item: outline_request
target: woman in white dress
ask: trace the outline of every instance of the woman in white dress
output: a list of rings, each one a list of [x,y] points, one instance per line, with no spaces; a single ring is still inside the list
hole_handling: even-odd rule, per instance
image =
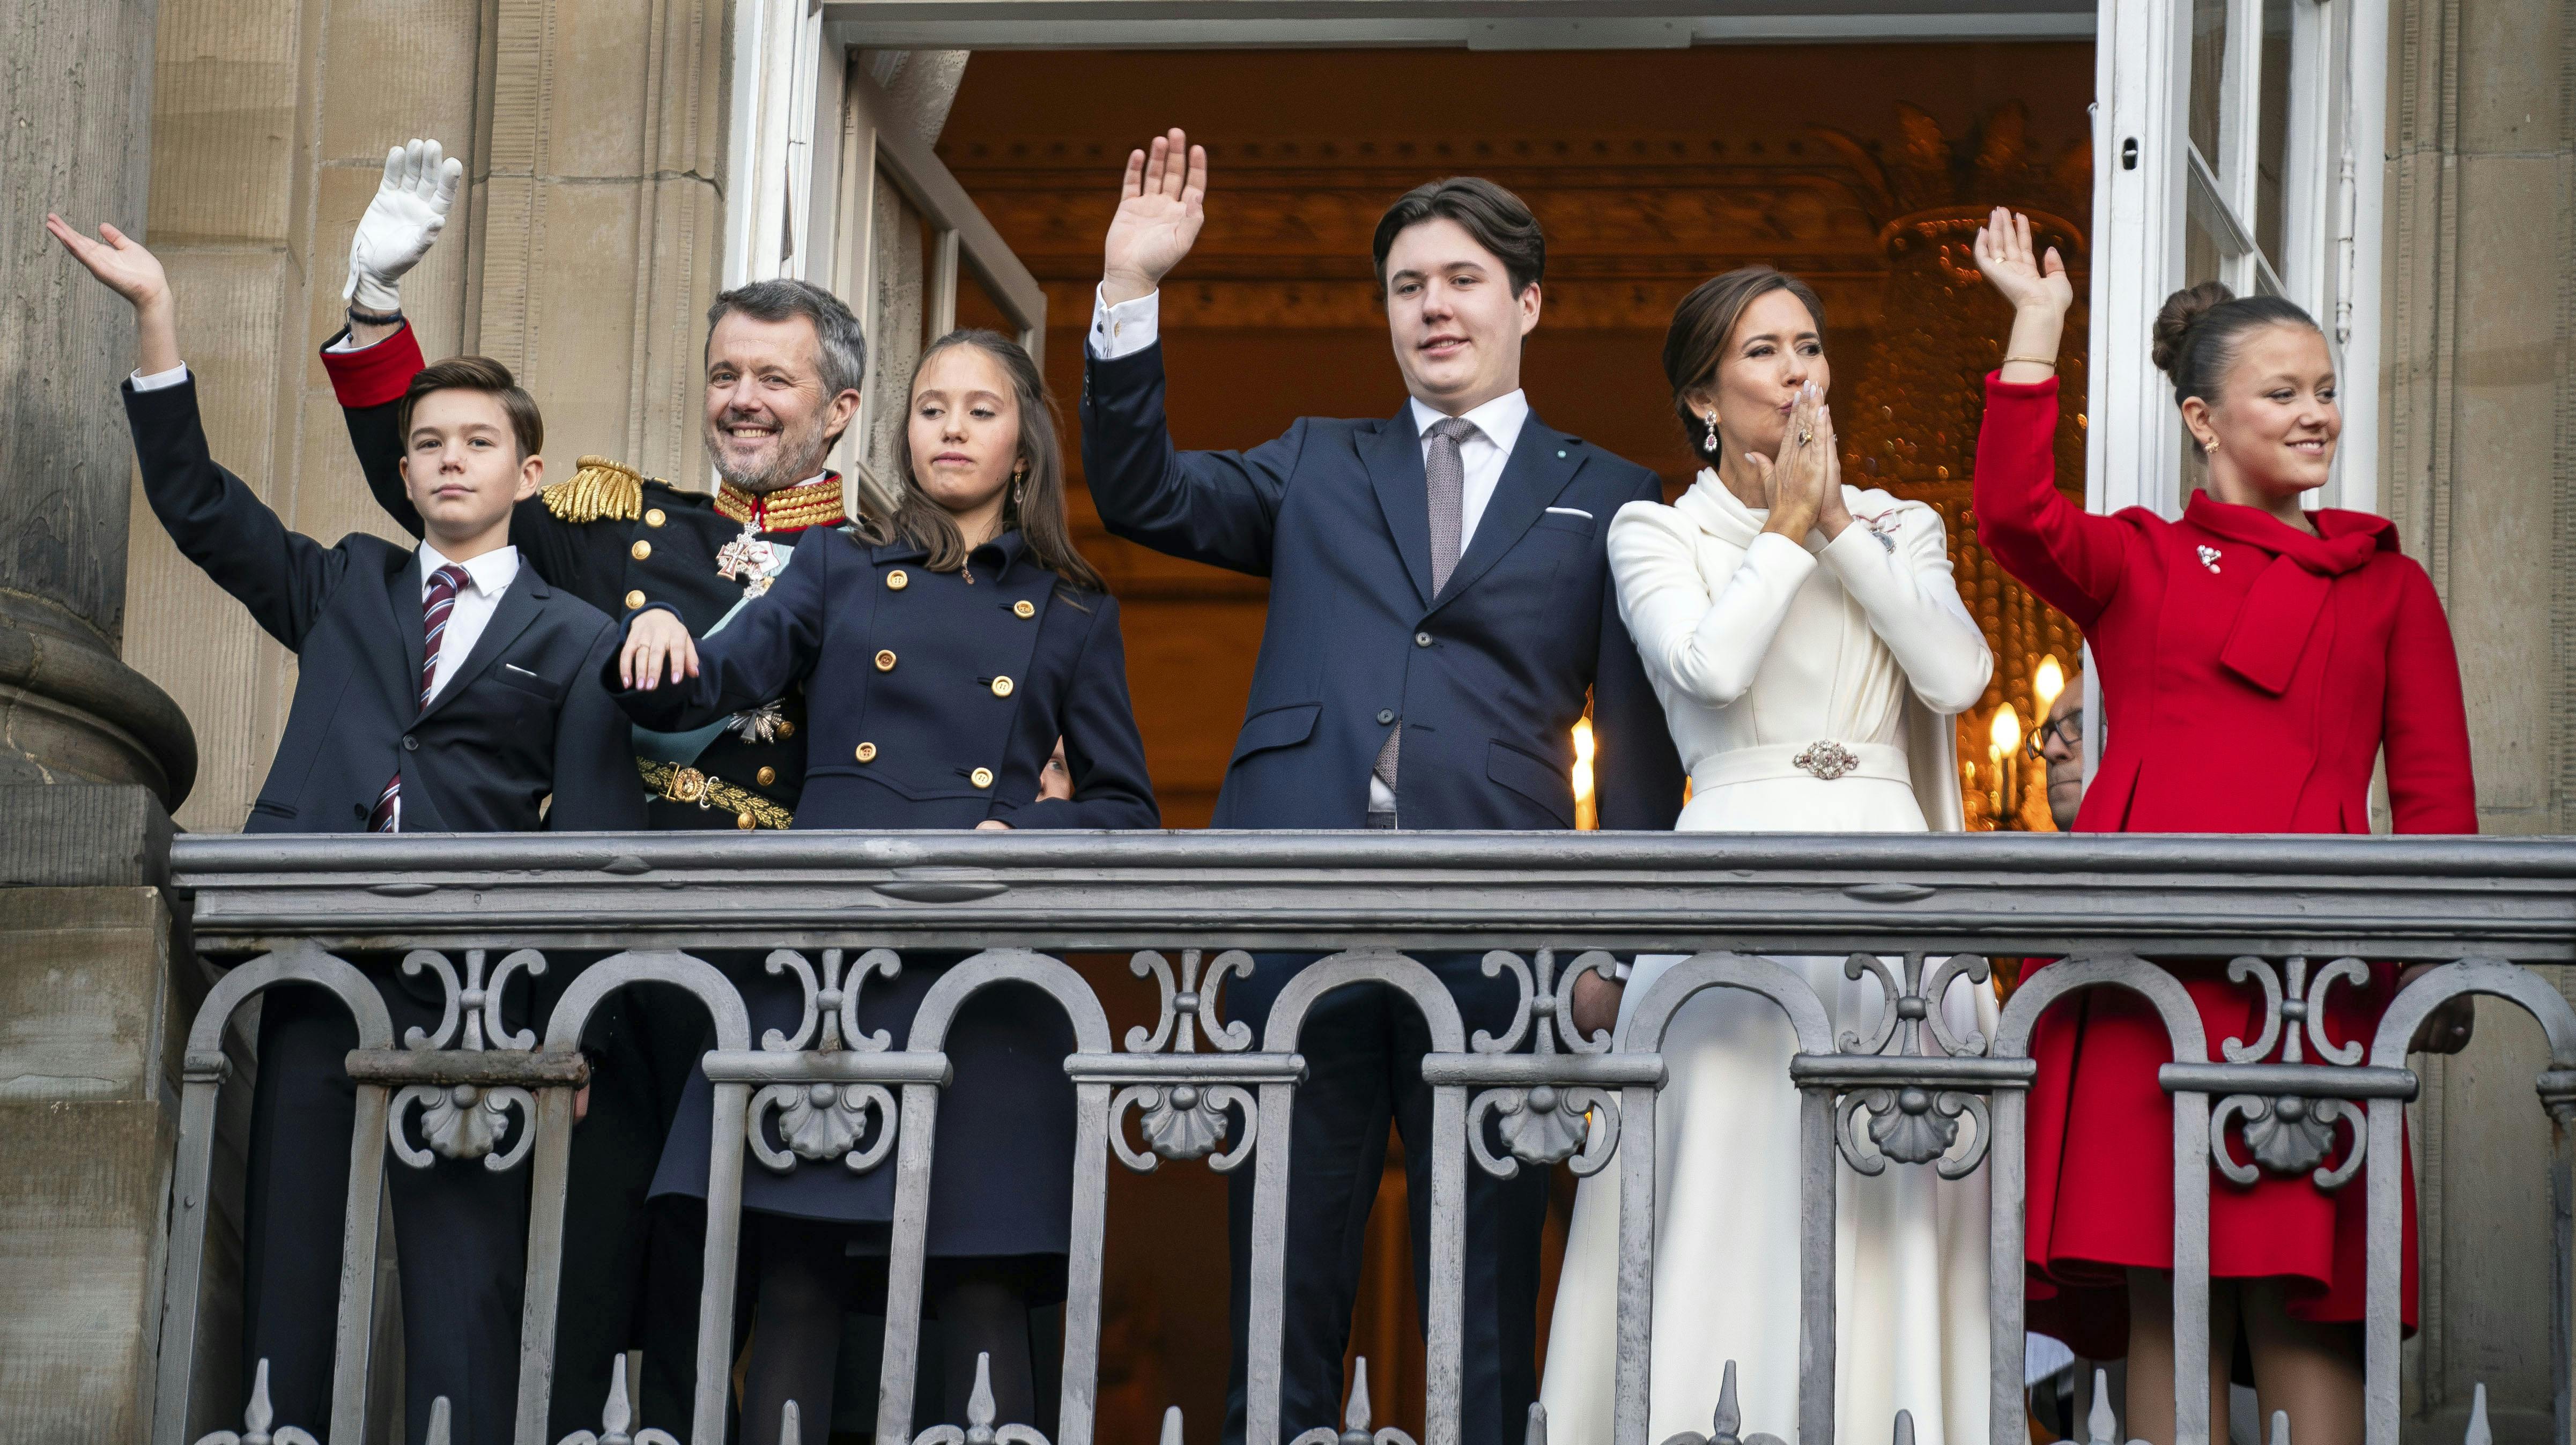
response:
[[[1819,301],[1805,284],[1764,266],[1707,281],[1678,307],[1663,355],[1678,414],[1707,468],[1673,506],[1629,503],[1606,537],[1622,610],[1694,783],[1677,828],[1696,831],[1911,832],[1962,827],[1952,719],[1983,696],[1993,658],[1956,592],[1940,514],[1930,506],[1840,484]],[[1726,1361],[1737,1364],[1744,1433],[1797,1438],[1800,1234],[1798,1097],[1787,1076],[1795,1037],[1777,1006],[1752,993],[1717,988],[1697,994],[1673,1016],[1662,1047],[1670,1075],[1658,1108],[1656,1240],[1649,1441],[1710,1427]],[[1941,1182],[1931,1167],[1891,1164],[1875,1178],[1837,1167],[1837,1431],[1848,1440],[1886,1439],[1896,1410],[1911,1410],[1921,1445],[1974,1445],[1988,1434],[1987,1176]],[[1616,1164],[1580,1185],[1541,1391],[1556,1445],[1599,1445],[1609,1439],[1614,1388],[1619,1170]],[[1843,957],[1780,958],[1819,995],[1836,1030],[1870,1038],[1882,1006],[1877,983],[1845,978]],[[1589,1029],[1624,1022],[1672,958],[1645,957],[1624,989],[1590,974],[1579,981],[1575,1020]],[[1961,978],[1942,1005],[1954,1035],[1993,1031],[1992,991]],[[1842,770],[1823,759],[1827,742],[1851,756]]]

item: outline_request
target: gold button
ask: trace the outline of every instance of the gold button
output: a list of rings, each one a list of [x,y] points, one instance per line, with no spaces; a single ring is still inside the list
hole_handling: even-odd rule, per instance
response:
[[[895,653],[890,650],[881,650],[875,654],[874,665],[881,672],[890,672],[896,666],[897,658]]]
[[[639,590],[631,590],[624,598],[625,606],[629,611],[642,607],[647,600],[646,594]]]
[[[657,528],[663,526],[666,520],[666,514],[662,509],[654,508],[646,511],[643,519],[647,526]]]
[[[1014,688],[1013,680],[1006,676],[994,678],[990,686],[992,693],[997,697],[1006,698],[1012,695]]]
[[[877,755],[877,746],[871,742],[862,742],[855,747],[855,757],[859,763],[868,763],[873,761]]]
[[[638,540],[631,547],[630,554],[633,559],[639,561],[647,559],[651,555],[652,547],[649,541]]]
[[[1032,602],[1023,599],[1014,603],[1013,610],[1018,617],[1025,619],[1034,616],[1035,608]]]
[[[747,831],[752,830],[757,826],[754,816],[749,812],[742,812],[737,815],[736,822],[738,829]]]
[[[781,719],[775,726],[775,733],[778,738],[786,738],[794,735],[795,727],[792,721]]]
[[[889,572],[886,578],[886,587],[890,590],[898,591],[903,590],[908,586],[909,580],[908,574],[905,570],[898,568]]]
[[[970,775],[970,780],[977,789],[988,789],[992,784],[994,776],[990,769],[983,767],[976,767]]]
[[[763,786],[768,786],[774,784],[776,780],[776,771],[774,767],[768,766],[763,766],[756,771],[756,781]]]

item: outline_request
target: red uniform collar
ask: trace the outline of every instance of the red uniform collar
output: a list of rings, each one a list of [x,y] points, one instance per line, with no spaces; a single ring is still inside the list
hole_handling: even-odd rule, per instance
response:
[[[765,494],[750,493],[729,483],[720,483],[713,505],[720,514],[734,521],[748,524],[763,532],[782,533],[839,525],[846,519],[839,473],[826,471],[820,479]]]

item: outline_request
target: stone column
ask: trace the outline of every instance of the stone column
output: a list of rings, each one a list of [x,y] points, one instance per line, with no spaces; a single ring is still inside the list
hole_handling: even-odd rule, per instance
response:
[[[145,785],[175,808],[193,782],[196,747],[185,717],[167,695],[121,661],[131,449],[115,397],[116,381],[133,366],[133,329],[128,309],[70,262],[38,223],[48,207],[85,226],[104,220],[141,232],[146,191],[155,7],[153,0],[0,0],[0,176],[8,177],[12,208],[0,231],[0,522],[0,783],[77,781]]]

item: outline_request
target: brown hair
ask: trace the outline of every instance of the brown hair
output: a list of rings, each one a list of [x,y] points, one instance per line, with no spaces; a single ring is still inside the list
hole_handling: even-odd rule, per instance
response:
[[[1545,240],[1537,218],[1517,195],[1500,185],[1478,177],[1454,177],[1421,185],[1399,198],[1382,216],[1373,239],[1374,266],[1381,296],[1387,284],[1386,259],[1398,235],[1409,227],[1438,217],[1452,220],[1467,230],[1480,246],[1503,262],[1514,297],[1541,281],[1545,267]]]
[[[931,360],[950,348],[971,347],[991,357],[1011,380],[1019,412],[1018,454],[1027,474],[1007,492],[1002,526],[1021,530],[1031,557],[1075,589],[1105,593],[1107,584],[1074,545],[1066,513],[1065,478],[1056,408],[1029,353],[1017,343],[989,329],[971,328],[952,331],[923,350],[906,390],[907,399]],[[968,551],[952,517],[915,484],[908,422],[895,432],[895,470],[901,482],[901,499],[891,517],[865,515],[850,524],[854,535],[879,546],[899,539],[924,548],[932,571],[953,571],[964,567]]]
[[[2248,334],[2269,325],[2295,325],[2322,334],[2314,319],[2302,308],[2282,297],[2263,295],[2238,297],[2221,282],[2212,281],[2172,293],[2160,309],[2151,328],[2151,361],[2174,383],[2176,407],[2194,396],[2214,404]],[[2203,453],[2196,435],[2190,439],[2197,455]]]
[[[497,398],[507,416],[522,460],[542,451],[544,427],[540,410],[530,394],[517,385],[511,372],[501,362],[482,356],[457,356],[426,366],[413,377],[399,403],[396,415],[396,431],[406,450],[415,407],[419,400],[430,393],[446,390],[474,391]]]
[[[1693,453],[1706,464],[1716,465],[1720,453],[1707,445],[1705,421],[1694,410],[1688,394],[1707,385],[1715,375],[1738,323],[1753,300],[1774,291],[1788,291],[1809,310],[1821,342],[1825,324],[1821,300],[1807,283],[1767,265],[1753,265],[1729,271],[1698,285],[1677,305],[1662,352],[1663,369],[1671,389],[1673,409]]]

